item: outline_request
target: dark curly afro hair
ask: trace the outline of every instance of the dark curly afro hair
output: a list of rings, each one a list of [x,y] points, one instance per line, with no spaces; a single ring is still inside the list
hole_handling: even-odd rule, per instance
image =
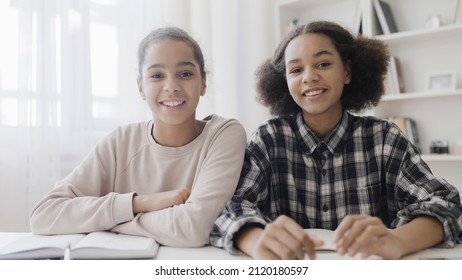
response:
[[[285,77],[285,58],[284,54],[287,46],[295,37],[308,33],[316,33],[328,36],[339,53],[344,64],[351,61],[352,69],[352,81],[344,87],[341,99],[344,110],[355,112],[374,107],[379,103],[384,91],[384,80],[386,76],[389,59],[388,46],[380,40],[372,39],[359,35],[355,37],[346,29],[336,23],[324,21],[316,21],[295,29],[285,36],[278,46],[272,59],[266,61],[256,70],[258,100],[264,105],[270,109],[271,114],[279,116],[290,115],[298,112],[302,109],[297,105],[290,94]]]

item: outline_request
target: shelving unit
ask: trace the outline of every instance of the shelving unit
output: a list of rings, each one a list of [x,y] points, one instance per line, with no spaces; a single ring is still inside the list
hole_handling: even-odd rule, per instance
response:
[[[347,27],[353,31],[362,14],[358,11],[363,0],[313,0],[281,0],[275,2],[276,22],[278,29],[276,36],[276,44],[278,43],[286,31],[288,23],[296,19],[304,23],[314,20],[328,20],[337,22]]]
[[[440,155],[430,154],[430,146],[433,140],[445,140],[449,141],[451,152],[462,132],[462,54],[462,23],[454,24],[455,9],[459,0],[382,0],[388,3],[391,8],[399,31],[386,35],[378,34],[378,25],[373,7],[373,0],[285,0],[275,1],[278,31],[276,37],[278,42],[282,38],[286,23],[294,19],[298,19],[305,23],[316,20],[329,20],[334,21],[354,31],[357,25],[357,19],[361,18],[363,35],[383,40],[389,46],[390,54],[399,58],[406,92],[394,95],[385,95],[380,103],[371,113],[379,117],[385,118],[393,116],[402,116],[414,119],[417,123],[420,141],[422,146],[422,156],[435,174],[444,178],[456,186],[462,191],[462,155]],[[430,91],[425,87],[429,75],[444,72],[456,72],[456,89],[434,91]],[[441,21],[441,26],[434,28],[426,27],[426,21],[432,16],[438,16]]]
[[[396,95],[386,95],[382,97],[382,102],[388,102],[404,100],[410,100],[414,99],[418,100],[421,99],[442,98],[449,97],[447,98],[462,96],[462,89],[458,89],[456,90],[452,91],[448,91],[426,92],[408,92]]]

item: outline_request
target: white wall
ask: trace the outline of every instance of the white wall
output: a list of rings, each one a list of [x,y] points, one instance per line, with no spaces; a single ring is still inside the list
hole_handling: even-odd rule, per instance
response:
[[[26,127],[20,130],[16,127],[1,127],[0,139],[3,144],[0,148],[0,155],[4,158],[0,162],[0,231],[29,231],[29,213],[41,197],[60,179],[69,173],[71,169],[77,165],[100,137],[104,135],[116,125],[148,118],[151,114],[139,98],[136,87],[136,49],[139,41],[152,29],[159,26],[174,25],[186,30],[197,39],[203,50],[207,67],[209,71],[207,93],[201,100],[198,110],[198,118],[214,113],[227,117],[237,118],[242,122],[249,136],[269,115],[268,110],[256,102],[254,73],[257,66],[272,55],[275,41],[273,0],[121,0],[114,2],[106,2],[118,4],[116,15],[110,14],[116,18],[119,39],[118,54],[119,67],[118,72],[119,81],[113,87],[118,89],[117,100],[118,107],[115,118],[96,124],[90,120],[87,126],[77,130],[73,126],[67,127],[72,134],[55,127],[52,134]],[[63,9],[63,2],[68,6],[89,3],[93,0],[47,1],[47,7],[35,0],[20,2],[34,9],[36,4],[47,14],[56,8],[58,15]],[[91,95],[85,101],[80,94],[70,94],[72,110],[84,109],[91,110]],[[102,9],[95,11],[87,11],[84,4],[76,13],[82,11],[88,14],[108,15],[109,11]],[[76,71],[70,62],[71,67],[63,67],[65,71],[75,70],[77,78],[78,73],[89,73],[88,69]],[[42,149],[36,145],[32,147],[29,142],[36,142],[43,138]],[[33,162],[29,160],[32,149],[34,153],[33,157],[42,160]],[[74,57],[70,55],[62,58],[73,62]],[[79,152],[68,156],[71,148]],[[76,115],[67,113],[77,120],[81,118]],[[0,97],[3,92],[0,79]],[[79,90],[90,95],[89,90]],[[76,80],[70,79],[80,85],[84,85]],[[50,17],[47,22],[54,19]]]

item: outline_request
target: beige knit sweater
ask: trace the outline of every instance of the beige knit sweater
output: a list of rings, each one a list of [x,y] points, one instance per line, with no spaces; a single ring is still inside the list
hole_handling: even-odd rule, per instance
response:
[[[245,130],[238,121],[212,115],[202,132],[196,139],[184,146],[176,148],[162,146],[156,143],[151,135],[153,121],[132,124],[118,128],[98,143],[92,152],[62,181],[58,181],[53,189],[36,205],[31,214],[30,220],[31,232],[38,234],[54,234],[83,233],[95,231],[109,230],[122,233],[152,237],[161,244],[170,246],[189,247],[201,246],[209,242],[209,234],[215,220],[221,213],[225,204],[232,196],[236,187],[243,161],[246,141]],[[161,210],[133,215],[132,198],[134,194],[146,194],[176,189],[186,187],[191,188],[191,194],[186,203]]]

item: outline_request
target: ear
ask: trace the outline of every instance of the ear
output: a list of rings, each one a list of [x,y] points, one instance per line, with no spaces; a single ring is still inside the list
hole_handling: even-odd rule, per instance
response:
[[[345,63],[344,68],[345,66],[345,84],[350,84],[352,80],[352,64],[351,60],[349,60]]]
[[[200,96],[204,96],[206,92],[206,80],[205,76],[202,80],[202,87],[201,91]]]
[[[142,81],[141,83],[140,78],[138,78],[137,81],[138,90],[140,95],[143,100],[146,100],[146,97],[143,90]]]

